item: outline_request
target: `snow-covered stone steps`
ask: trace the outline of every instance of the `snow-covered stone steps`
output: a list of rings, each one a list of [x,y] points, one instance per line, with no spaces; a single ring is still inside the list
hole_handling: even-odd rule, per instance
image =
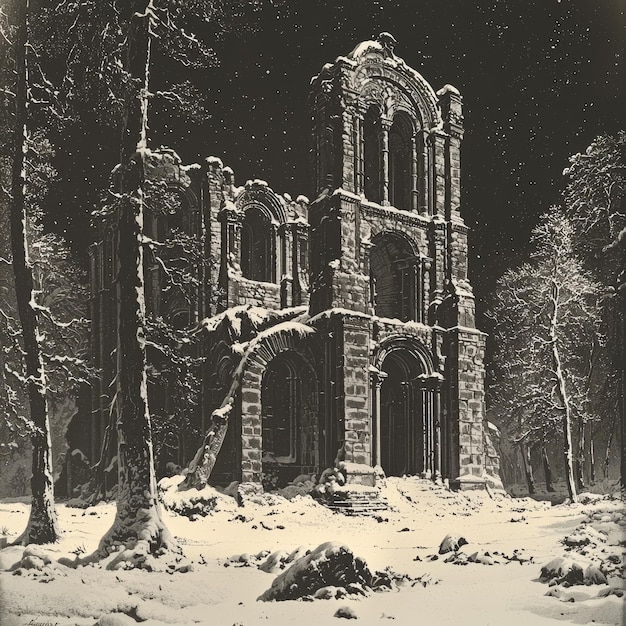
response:
[[[347,490],[340,493],[334,493],[331,497],[326,499],[324,503],[327,507],[336,512],[340,512],[347,515],[372,515],[388,510],[388,504],[381,496],[380,492],[375,488],[370,491],[355,491]]]

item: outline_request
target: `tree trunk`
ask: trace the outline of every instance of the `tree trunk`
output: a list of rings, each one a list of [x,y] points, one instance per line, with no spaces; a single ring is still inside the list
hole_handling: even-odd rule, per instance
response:
[[[536,487],[533,472],[531,461],[531,451],[530,446],[524,443],[520,443],[520,450],[522,457],[524,466],[524,470],[528,488],[529,495],[534,495],[536,492]]]
[[[604,472],[604,479],[608,480],[609,476],[610,462],[610,453],[613,440],[616,424],[617,418],[617,414],[614,412],[612,417],[611,426],[607,443],[605,451],[604,464],[603,462]]]
[[[595,456],[595,445],[593,433],[593,428],[590,427],[589,436],[589,474],[590,484],[595,483],[596,479]]]
[[[210,476],[215,464],[226,435],[228,426],[228,417],[218,413],[213,415],[211,425],[204,438],[203,443],[197,451],[190,465],[184,484],[185,487],[200,489],[207,485]]]
[[[623,489],[626,489],[626,401],[624,401],[624,393],[626,393],[626,358],[626,270],[622,270],[620,274],[618,293],[619,302],[618,307],[620,314],[618,322],[618,336],[622,351],[621,378],[620,376],[621,389],[618,395],[620,407],[620,448],[621,452],[620,463],[620,481]],[[622,264],[626,255],[626,238],[621,240]]]
[[[112,459],[111,452],[113,447],[114,431],[116,427],[116,415],[114,409],[111,408],[108,422],[104,434],[101,446],[100,457],[97,463],[91,469],[91,481],[94,489],[88,499],[89,504],[94,505],[103,499],[106,499],[106,470]]]
[[[57,541],[59,533],[54,502],[51,445],[46,387],[46,378],[39,344],[32,271],[29,261],[26,234],[25,186],[26,182],[25,161],[27,134],[27,75],[26,48],[28,40],[28,0],[17,3],[18,27],[15,39],[15,63],[17,76],[16,95],[16,113],[12,168],[12,197],[10,203],[11,244],[17,306],[22,330],[27,388],[32,426],[32,471],[31,482],[32,502],[27,528],[15,543],[34,543],[41,544]]]
[[[545,480],[546,487],[546,491],[552,493],[556,491],[554,490],[552,472],[550,461],[548,456],[545,442],[542,442],[541,449],[542,460]]]
[[[575,464],[575,475],[577,490],[582,491],[585,487],[584,473],[585,461],[585,426],[583,421],[581,420],[578,430],[578,443]]]
[[[118,328],[117,423],[118,445],[118,489],[116,518],[112,527],[101,540],[97,555],[103,557],[118,549],[120,545],[125,547],[107,567],[116,568],[122,565],[151,569],[160,568],[154,557],[182,553],[163,523],[157,493],[147,389],[145,341],[145,304],[142,243],[143,237],[145,165],[150,47],[148,1],[130,2],[125,15],[129,25],[127,69],[141,91],[129,95],[121,146],[121,197],[118,228]]]
[[[566,477],[566,482],[570,499],[572,503],[578,502],[578,498],[574,476],[573,463],[572,418],[570,403],[566,388],[557,341],[557,329],[559,294],[559,288],[553,280],[552,285],[552,296],[553,312],[550,324],[550,335],[554,373],[556,378],[556,388],[562,406],[563,420],[564,446],[563,450],[564,456],[564,465]]]

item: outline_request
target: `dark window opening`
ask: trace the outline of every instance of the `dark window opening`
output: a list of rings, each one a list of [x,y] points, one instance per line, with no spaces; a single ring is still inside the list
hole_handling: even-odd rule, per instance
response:
[[[317,387],[315,372],[303,357],[296,353],[289,351],[274,358],[270,363],[263,377],[261,393],[262,431],[262,443],[263,463],[267,466],[288,465],[309,468],[318,466],[318,445],[319,437]]]
[[[253,280],[263,282],[275,282],[272,259],[272,232],[270,220],[258,209],[251,208],[246,210],[241,233],[241,269],[244,277]]]
[[[411,205],[411,163],[412,159],[411,126],[410,121],[403,115],[395,115],[389,134],[389,154],[390,202],[394,207],[410,211]]]
[[[376,315],[383,317],[396,318],[402,321],[418,320],[419,287],[421,279],[419,272],[419,268],[410,245],[403,237],[395,234],[387,233],[374,238],[372,247],[370,251],[370,280],[371,302]]]
[[[264,460],[271,460],[283,462],[294,462],[296,456],[295,441],[296,419],[300,409],[301,381],[286,359],[277,358],[268,369],[264,377],[262,391],[263,425],[262,431]]]
[[[364,148],[364,192],[367,199],[373,202],[381,203],[381,183],[380,172],[381,168],[380,133],[380,121],[376,107],[370,107],[365,116],[363,128]]]

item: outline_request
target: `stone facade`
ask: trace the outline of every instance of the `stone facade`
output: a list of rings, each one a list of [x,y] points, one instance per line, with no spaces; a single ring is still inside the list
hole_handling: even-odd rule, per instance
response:
[[[460,214],[460,146],[463,136],[462,98],[450,84],[435,93],[423,77],[395,54],[393,36],[383,33],[377,40],[360,43],[350,54],[325,66],[312,81],[309,104],[312,122],[311,165],[313,200],[279,195],[260,179],[236,187],[233,172],[214,157],[200,165],[184,166],[172,151],[153,152],[148,176],[179,196],[177,224],[201,242],[205,262],[192,269],[200,284],[193,306],[184,306],[163,287],[164,275],[156,264],[146,265],[147,309],[196,328],[202,334],[203,376],[201,419],[204,428],[210,419],[228,419],[228,432],[212,477],[219,482],[234,480],[276,487],[302,474],[318,474],[337,462],[380,467],[389,475],[416,474],[448,480],[459,489],[483,486],[487,473],[497,474],[497,458],[484,430],[485,335],[475,328],[474,300],[467,273],[468,231]],[[93,347],[105,381],[113,380],[114,330],[111,325],[115,278],[114,229],[102,225],[102,240],[92,248]],[[110,394],[104,382],[93,387],[93,454],[101,441]],[[172,213],[152,212],[146,218],[146,234],[156,239],[171,227]],[[187,464],[193,451],[185,450],[176,461]]]

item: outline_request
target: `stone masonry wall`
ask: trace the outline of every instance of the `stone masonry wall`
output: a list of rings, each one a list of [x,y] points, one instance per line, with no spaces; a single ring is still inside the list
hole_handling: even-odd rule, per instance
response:
[[[345,442],[345,457],[347,461],[371,465],[371,431],[369,401],[369,362],[371,327],[371,320],[363,317],[344,315],[343,322],[344,368],[343,366]]]
[[[450,458],[451,483],[455,488],[471,488],[482,484],[482,477],[485,468],[483,426],[485,412],[484,401],[484,379],[485,375],[484,362],[485,336],[482,332],[459,329],[450,329],[447,338],[448,355],[446,376],[450,382],[449,413],[451,420],[451,453],[458,449],[457,459]]]

